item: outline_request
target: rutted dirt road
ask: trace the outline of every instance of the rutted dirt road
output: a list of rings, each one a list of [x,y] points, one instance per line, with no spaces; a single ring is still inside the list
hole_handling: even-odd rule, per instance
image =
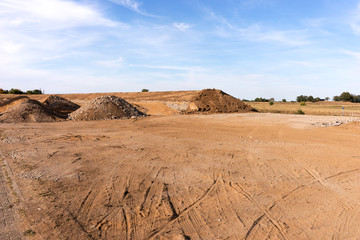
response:
[[[2,124],[0,130],[3,134],[1,149],[13,171],[15,180],[24,196],[23,207],[27,228],[36,232],[30,239],[359,239],[360,235],[358,224],[360,220],[360,150],[360,123],[351,123],[323,128],[311,124],[336,120],[325,117],[262,114],[221,114],[217,115],[187,115],[152,117],[139,119],[85,122],[64,122],[33,124]]]

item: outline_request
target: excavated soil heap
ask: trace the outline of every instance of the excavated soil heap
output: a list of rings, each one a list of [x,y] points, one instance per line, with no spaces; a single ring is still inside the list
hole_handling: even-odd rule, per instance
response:
[[[58,116],[62,118],[67,118],[69,114],[75,111],[80,108],[80,106],[66,99],[56,95],[49,95],[44,101],[43,99],[43,104],[49,108],[51,110]]]
[[[22,98],[21,100],[19,99],[10,103],[12,106],[0,113],[0,122],[12,123],[31,122],[52,122],[56,120],[56,116],[48,109],[39,102],[38,101],[26,98]],[[19,103],[14,105],[17,101]],[[5,105],[3,108],[7,106]]]
[[[74,120],[80,121],[85,120],[85,121],[96,120],[106,120],[128,118],[134,117],[147,116],[141,112],[129,103],[123,99],[115,96],[101,96],[86,104],[80,108],[69,115],[69,119]]]
[[[7,111],[9,109],[14,106],[19,104],[20,103],[24,101],[26,101],[26,99],[30,99],[26,96],[16,96],[18,97],[9,98],[5,98],[0,100],[0,113]]]
[[[220,90],[214,89],[205,89],[200,91],[198,95],[193,98],[192,101],[198,108],[197,112],[220,113],[246,112],[255,111],[252,107],[246,104],[242,101]]]

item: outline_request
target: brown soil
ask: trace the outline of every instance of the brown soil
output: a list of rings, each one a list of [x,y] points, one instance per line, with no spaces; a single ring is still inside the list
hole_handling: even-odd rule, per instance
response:
[[[69,115],[70,120],[81,120],[85,121],[94,120],[108,120],[125,118],[138,117],[145,116],[145,114],[141,112],[129,103],[123,99],[115,96],[103,96],[97,98],[90,102],[86,104],[74,112]]]
[[[30,99],[26,96],[16,96],[18,97],[9,98],[5,98],[1,99],[0,106],[0,113],[7,111],[9,109],[14,106],[19,104],[20,103],[24,101],[26,101],[26,99]]]
[[[9,123],[34,122],[51,122],[56,120],[56,116],[48,109],[39,102],[38,101],[26,98],[21,98],[17,99],[10,101],[5,105],[1,107],[0,118],[0,122]]]
[[[42,103],[46,106],[58,116],[62,118],[67,118],[69,114],[76,110],[80,108],[80,106],[66,99],[56,95],[50,95],[43,100]]]
[[[10,167],[23,198],[20,202],[24,221],[29,224],[23,231],[31,230],[36,233],[31,239],[239,239],[359,239],[360,203],[360,156],[359,152],[360,136],[360,124],[356,122],[331,127],[318,127],[317,123],[344,121],[350,118],[251,113],[246,114],[182,115],[108,121],[70,121],[36,124],[1,124],[1,142],[0,146]],[[15,202],[13,209],[20,208]]]
[[[203,112],[214,113],[230,113],[239,112],[243,113],[251,111],[254,111],[254,109],[240,100],[220,90],[214,89],[207,89],[200,91],[197,95],[193,97],[192,102],[194,102],[197,107],[197,111]]]

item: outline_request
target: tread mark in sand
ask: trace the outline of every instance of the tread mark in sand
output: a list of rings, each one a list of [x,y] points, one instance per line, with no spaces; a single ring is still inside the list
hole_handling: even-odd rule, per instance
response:
[[[222,175],[221,172],[218,177],[210,187],[205,192],[200,198],[191,204],[186,208],[182,211],[178,213],[177,217],[174,218],[148,235],[147,239],[153,239],[161,233],[169,226],[173,224],[175,222],[181,217],[197,206],[213,192]]]
[[[262,208],[258,202],[246,191],[245,191],[243,187],[241,187],[238,183],[234,183],[240,188],[240,191],[235,188],[234,189],[238,191],[238,192],[242,194],[250,201],[262,211],[273,225],[275,226],[280,233],[283,238],[287,240],[288,238],[285,232],[282,227],[277,221],[267,210]],[[274,205],[270,207],[270,209],[274,207],[275,203]]]
[[[264,213],[263,215],[262,215],[254,221],[252,225],[248,231],[247,232],[245,238],[245,240],[247,239],[254,228],[261,220],[265,215]]]

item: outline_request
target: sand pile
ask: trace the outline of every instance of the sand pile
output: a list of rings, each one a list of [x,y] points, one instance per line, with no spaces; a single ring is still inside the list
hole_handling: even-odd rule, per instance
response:
[[[28,98],[22,98],[11,102],[7,105],[1,107],[3,108],[8,107],[0,113],[0,122],[12,123],[31,122],[51,122],[56,120],[56,116],[48,109],[39,102]]]
[[[128,118],[134,117],[147,116],[138,110],[133,106],[129,103],[123,99],[115,96],[101,96],[88,103],[72,113],[68,116],[72,120],[79,120],[79,121],[83,120],[87,121],[92,120],[106,120]]]
[[[218,113],[246,112],[255,111],[252,107],[246,104],[242,101],[220,90],[214,89],[204,89],[197,94],[191,101],[197,106],[197,111],[201,112]]]
[[[43,99],[43,104],[49,108],[52,111],[59,117],[63,118],[67,118],[69,114],[76,110],[80,108],[80,106],[66,99],[56,95],[49,95],[44,101]]]

